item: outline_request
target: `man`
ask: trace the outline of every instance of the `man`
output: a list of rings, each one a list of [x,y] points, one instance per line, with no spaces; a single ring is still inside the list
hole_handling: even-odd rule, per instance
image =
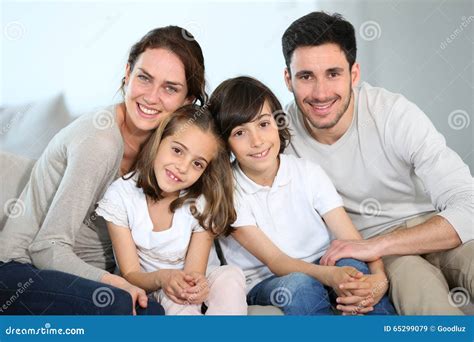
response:
[[[422,111],[402,96],[364,83],[358,87],[360,68],[356,61],[356,40],[353,26],[337,14],[331,16],[322,12],[313,12],[295,21],[285,32],[282,39],[284,57],[286,62],[285,79],[288,88],[294,95],[294,101],[286,107],[293,136],[288,152],[318,162],[329,175],[344,200],[346,209],[366,241],[333,241],[321,262],[332,265],[339,259],[349,257],[369,262],[382,257],[391,283],[391,297],[399,314],[463,314],[450,298],[449,287],[462,287],[463,296],[472,296],[474,284],[473,199],[473,180],[468,168],[457,154],[446,146],[445,140]]]

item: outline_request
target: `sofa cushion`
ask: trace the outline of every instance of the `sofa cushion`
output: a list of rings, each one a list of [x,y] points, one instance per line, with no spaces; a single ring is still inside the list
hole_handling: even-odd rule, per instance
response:
[[[73,120],[65,104],[64,97],[60,94],[44,100],[17,106],[5,107],[0,108],[0,150],[23,156],[32,159],[38,159],[54,135]]]
[[[35,161],[30,159],[15,155],[6,152],[0,151],[0,164],[1,186],[0,203],[1,207],[0,216],[0,231],[2,230],[9,215],[21,215],[24,210],[24,204],[16,201],[28,181],[30,173]]]

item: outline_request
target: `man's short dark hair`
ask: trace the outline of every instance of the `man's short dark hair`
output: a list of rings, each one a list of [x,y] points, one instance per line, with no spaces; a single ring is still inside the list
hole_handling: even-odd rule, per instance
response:
[[[302,47],[319,46],[328,43],[333,43],[338,45],[344,53],[349,64],[350,70],[355,62],[357,50],[355,34],[354,28],[352,24],[344,19],[341,14],[335,13],[332,16],[324,12],[312,12],[294,21],[287,29],[282,37],[282,47],[286,65],[289,71],[292,56],[295,49]]]

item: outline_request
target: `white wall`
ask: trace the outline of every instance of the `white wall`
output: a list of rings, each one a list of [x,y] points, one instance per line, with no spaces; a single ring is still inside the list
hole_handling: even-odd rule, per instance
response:
[[[363,80],[403,94],[424,110],[447,139],[449,145],[474,169],[473,138],[473,59],[474,15],[471,0],[397,1],[393,0],[351,1],[220,1],[160,1],[123,2],[99,1],[52,2],[32,1],[1,1],[2,23],[0,105],[14,104],[42,98],[61,91],[66,94],[68,104],[76,114],[119,99],[114,96],[119,85],[130,46],[150,29],[170,24],[179,25],[189,29],[201,44],[205,57],[210,91],[226,78],[246,73],[260,79],[271,87],[284,103],[292,99],[284,85],[282,77],[284,62],[281,52],[281,35],[292,21],[313,10],[338,11],[353,23],[357,31],[358,46]]]

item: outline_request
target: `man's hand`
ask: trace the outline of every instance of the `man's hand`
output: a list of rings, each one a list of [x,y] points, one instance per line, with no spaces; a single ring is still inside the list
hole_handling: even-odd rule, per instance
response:
[[[367,240],[333,240],[331,243],[329,248],[321,259],[319,264],[327,266],[334,266],[339,259],[346,258],[351,258],[368,262],[375,261],[381,257],[379,250],[380,247],[376,239],[369,239]]]

